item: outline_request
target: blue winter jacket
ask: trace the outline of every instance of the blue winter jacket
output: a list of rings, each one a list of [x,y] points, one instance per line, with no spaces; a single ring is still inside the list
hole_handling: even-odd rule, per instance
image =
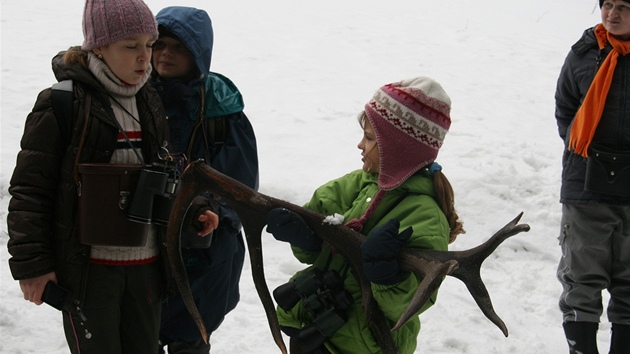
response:
[[[172,146],[174,154],[185,154],[189,161],[203,159],[215,169],[240,181],[253,188],[258,188],[258,162],[256,141],[253,129],[243,110],[244,106],[242,97],[236,86],[226,77],[209,71],[212,52],[213,34],[211,21],[205,11],[192,8],[175,6],[162,9],[156,17],[159,26],[163,26],[176,36],[193,53],[200,77],[189,82],[174,80],[162,80],[154,70],[153,84],[162,98],[168,119]],[[195,301],[209,332],[216,330],[226,314],[234,308],[239,300],[239,283],[245,252],[240,221],[235,212],[225,204],[220,204],[218,213],[220,218],[219,228],[214,231],[212,243],[208,249],[183,249],[182,251]],[[161,332],[162,342],[181,341],[190,342],[200,337],[198,329],[185,307],[180,296],[170,297],[163,309]]]

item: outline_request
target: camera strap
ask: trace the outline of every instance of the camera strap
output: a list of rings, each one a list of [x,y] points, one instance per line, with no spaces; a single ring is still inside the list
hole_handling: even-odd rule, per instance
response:
[[[203,135],[203,140],[206,152],[206,162],[209,163],[211,162],[213,155],[211,152],[208,142],[207,131],[203,123],[204,120],[203,115],[203,110],[200,109],[200,113],[197,119],[193,130],[189,139],[186,155],[189,159],[192,155],[193,144],[199,128],[201,128]]]
[[[142,156],[138,152],[136,148],[131,142],[130,138],[128,136],[114,115],[113,119],[115,124],[119,131],[123,136],[130,147],[141,163],[142,167],[146,169],[146,164]],[[112,101],[113,101],[125,112],[134,120],[140,125],[140,120],[137,118],[130,112],[119,102],[108,92],[108,95]]]
[[[78,196],[81,192],[81,183],[79,175],[78,168],[82,150],[85,142],[87,127],[90,114],[91,102],[91,93],[86,90],[84,101],[84,119],[79,142],[77,149],[73,171],[74,179],[77,186]]]

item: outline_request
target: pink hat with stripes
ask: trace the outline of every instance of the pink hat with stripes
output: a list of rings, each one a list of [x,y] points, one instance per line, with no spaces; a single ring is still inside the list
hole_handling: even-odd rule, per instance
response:
[[[389,190],[396,188],[417,171],[435,161],[446,134],[451,124],[450,114],[451,100],[440,84],[428,77],[418,77],[382,86],[365,106],[365,111],[368,118],[375,131],[380,153],[380,164],[378,181],[380,189]]]

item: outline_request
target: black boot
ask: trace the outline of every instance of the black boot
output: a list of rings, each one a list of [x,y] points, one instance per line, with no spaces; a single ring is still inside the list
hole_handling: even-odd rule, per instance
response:
[[[595,322],[565,322],[563,325],[565,334],[569,348],[569,354],[598,354],[597,343],[596,338],[599,324]]]
[[[172,342],[168,344],[168,354],[208,354],[211,348],[210,344],[207,344],[200,338],[193,342]]]
[[[630,354],[630,325],[612,324],[611,344],[610,349],[610,354]]]

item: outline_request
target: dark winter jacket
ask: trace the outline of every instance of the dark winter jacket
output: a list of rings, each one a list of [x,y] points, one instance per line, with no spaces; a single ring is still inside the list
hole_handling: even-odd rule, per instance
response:
[[[59,283],[80,298],[90,254],[90,247],[79,243],[77,232],[77,187],[73,170],[85,114],[85,99],[88,92],[91,98],[90,118],[86,133],[85,143],[78,162],[109,163],[116,146],[118,129],[114,123],[114,118],[109,99],[102,86],[89,70],[78,64],[65,64],[62,59],[64,52],[60,52],[52,61],[53,71],[58,81],[72,79],[74,84],[74,95],[73,110],[76,121],[68,123],[73,129],[69,141],[65,141],[60,132],[60,125],[53,112],[50,88],[43,90],[39,95],[32,111],[27,118],[15,169],[11,179],[9,190],[12,197],[9,203],[9,213],[7,219],[9,234],[8,249],[11,256],[9,263],[12,274],[16,280],[32,278],[56,271]],[[136,95],[139,117],[143,135],[142,151],[146,162],[151,163],[161,147],[168,143],[168,128],[160,99],[151,86],[145,85]]]
[[[567,149],[573,119],[583,100],[599,67],[612,48],[609,46],[600,51],[594,33],[594,27],[586,30],[581,39],[574,44],[566,58],[558,79],[555,97],[556,103],[556,109],[555,113],[559,134],[565,143],[565,149],[563,155],[562,183],[560,201],[567,204],[598,203],[630,205],[630,198],[626,198],[584,191],[584,183],[586,171],[586,158],[572,152]],[[599,146],[612,150],[630,152],[630,55],[622,56],[620,54],[603,113],[590,146]]]
[[[211,22],[205,13],[193,8],[174,6],[162,10],[155,16],[159,26],[167,28],[193,53],[200,78],[187,82],[175,80],[164,81],[154,71],[152,83],[162,98],[168,118],[172,146],[175,154],[185,153],[189,161],[203,159],[215,169],[253,188],[258,189],[258,161],[255,135],[252,126],[243,111],[244,107],[242,96],[237,88],[228,78],[216,73],[209,72],[212,51],[213,37]],[[219,203],[219,228],[214,231],[211,246],[205,249],[183,249],[182,251],[195,301],[209,333],[214,331],[223,320],[224,316],[235,307],[240,298],[238,285],[244,260],[245,252],[239,216],[225,204]],[[182,303],[180,296],[169,299],[163,309],[161,335],[164,341],[192,341],[199,337],[198,330]]]

